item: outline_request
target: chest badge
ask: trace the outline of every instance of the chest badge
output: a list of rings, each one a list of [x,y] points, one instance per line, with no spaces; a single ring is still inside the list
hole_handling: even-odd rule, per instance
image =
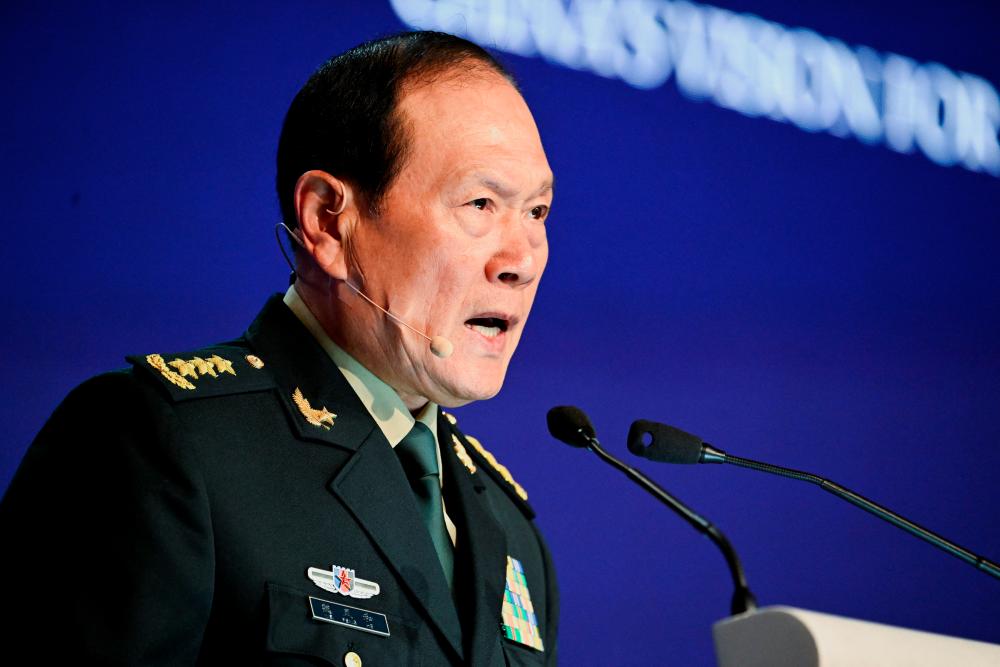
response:
[[[508,639],[535,649],[539,651],[544,651],[543,643],[538,626],[538,621],[532,603],[522,565],[519,560],[507,556],[506,583],[502,605],[502,619],[504,636]]]
[[[365,599],[372,597],[380,593],[380,587],[378,583],[362,579],[356,577],[354,569],[333,565],[330,571],[313,567],[308,568],[307,575],[313,583],[325,590],[354,598]]]

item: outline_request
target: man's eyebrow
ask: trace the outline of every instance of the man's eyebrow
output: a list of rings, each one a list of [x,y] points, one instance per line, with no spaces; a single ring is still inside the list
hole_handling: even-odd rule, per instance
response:
[[[483,175],[478,178],[480,184],[504,198],[510,198],[516,195],[517,191],[511,187],[489,176]],[[530,199],[554,190],[554,176],[544,182],[537,190],[528,197]]]
[[[516,194],[516,190],[502,182],[495,179],[489,176],[481,175],[478,178],[479,184],[483,186],[497,194],[503,198],[508,198],[512,197]]]
[[[548,193],[554,192],[554,176],[545,181],[541,187],[537,190],[533,196],[538,196],[543,194]]]

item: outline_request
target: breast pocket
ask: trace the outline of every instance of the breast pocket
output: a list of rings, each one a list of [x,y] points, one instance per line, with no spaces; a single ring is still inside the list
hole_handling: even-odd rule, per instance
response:
[[[502,640],[505,662],[508,667],[538,667],[544,664],[545,656],[543,652],[537,651],[505,639]]]
[[[267,646],[269,665],[345,665],[349,653],[355,653],[366,667],[385,665],[419,666],[421,662],[417,646],[417,629],[416,624],[378,610],[372,599],[358,600],[331,594],[320,597],[289,587],[268,583],[268,623]],[[354,627],[349,627],[314,618],[310,597],[322,599],[334,605],[343,605],[359,611],[349,613],[360,620],[366,611],[370,617],[376,614],[384,615],[389,633],[387,637]],[[375,629],[380,630],[380,623],[375,622]]]

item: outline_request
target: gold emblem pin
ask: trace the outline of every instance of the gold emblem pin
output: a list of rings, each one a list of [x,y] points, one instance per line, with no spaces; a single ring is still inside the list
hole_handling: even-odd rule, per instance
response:
[[[258,357],[249,353],[245,358],[249,365],[258,370],[264,368],[264,362]]]
[[[308,423],[315,426],[330,429],[334,424],[335,414],[329,411],[324,407],[317,409],[313,408],[309,402],[303,395],[300,389],[296,387],[292,395],[292,399]]]

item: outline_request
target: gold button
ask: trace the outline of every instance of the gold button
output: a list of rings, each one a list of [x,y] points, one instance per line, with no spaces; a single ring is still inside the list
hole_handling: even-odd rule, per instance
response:
[[[362,667],[362,661],[359,655],[355,651],[351,651],[346,653],[344,657],[344,663],[345,667]]]

